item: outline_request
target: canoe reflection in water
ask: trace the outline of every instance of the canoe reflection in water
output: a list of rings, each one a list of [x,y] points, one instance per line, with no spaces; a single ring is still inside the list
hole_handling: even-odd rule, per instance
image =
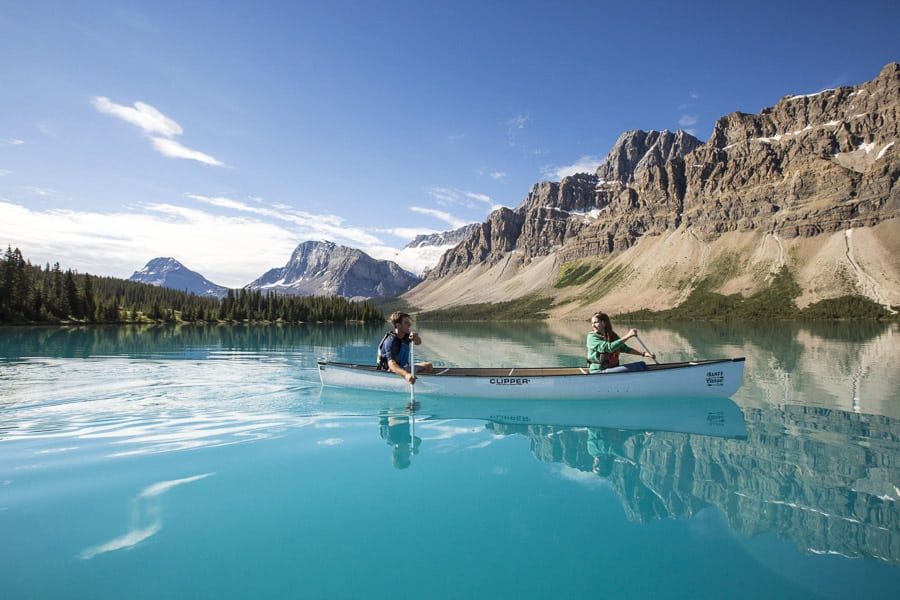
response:
[[[418,453],[422,440],[414,434],[414,423],[408,415],[383,412],[379,414],[379,430],[381,438],[391,447],[391,460],[394,467],[400,469],[408,468],[411,463],[411,456]]]
[[[433,397],[416,404],[411,412],[406,397],[393,394],[323,388],[320,396],[325,410],[336,414],[362,416],[377,415],[380,436],[392,448],[391,457],[393,465],[400,469],[408,468],[414,455],[418,453],[422,441],[415,433],[416,424],[455,419],[485,421],[485,427],[500,435],[515,433],[527,435],[529,431],[573,431],[568,435],[585,436],[586,427],[606,431],[593,445],[598,448],[609,446],[615,448],[617,436],[623,440],[635,433],[642,436],[653,430],[739,439],[747,437],[742,411],[733,401],[723,398],[659,398],[587,401],[583,400],[511,400]],[[611,450],[613,458],[623,459],[627,455],[622,451]]]

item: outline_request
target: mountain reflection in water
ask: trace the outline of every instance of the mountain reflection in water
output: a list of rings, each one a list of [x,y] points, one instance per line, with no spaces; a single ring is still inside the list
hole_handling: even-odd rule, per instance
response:
[[[561,428],[550,425],[516,425],[488,422],[486,426],[498,435],[523,435],[530,440],[532,454],[539,460],[563,464],[605,479],[617,494],[628,518],[636,522],[693,515],[711,505],[721,510],[734,532],[749,537],[770,531],[793,542],[802,551],[876,560],[900,567],[900,452],[900,422],[892,418],[817,407],[791,405],[778,409],[745,409],[746,440],[676,432],[629,430],[613,428]]]

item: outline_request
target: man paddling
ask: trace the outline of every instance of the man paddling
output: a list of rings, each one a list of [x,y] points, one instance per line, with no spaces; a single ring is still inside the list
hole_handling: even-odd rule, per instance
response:
[[[385,335],[379,346],[378,357],[378,365],[380,369],[389,371],[402,377],[411,384],[415,384],[416,378],[410,371],[410,342],[419,345],[423,342],[417,332],[411,332],[412,321],[409,314],[401,311],[395,311],[390,318],[395,330]],[[416,372],[429,373],[433,372],[433,366],[429,361],[415,364]]]

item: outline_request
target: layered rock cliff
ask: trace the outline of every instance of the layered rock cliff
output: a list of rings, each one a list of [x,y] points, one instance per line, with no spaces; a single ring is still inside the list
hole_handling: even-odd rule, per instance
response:
[[[413,303],[426,309],[459,302],[494,301],[537,291],[555,295],[546,276],[572,261],[593,261],[601,265],[617,260],[637,287],[656,281],[658,290],[639,305],[621,303],[623,309],[671,307],[684,298],[691,284],[710,274],[709,268],[724,251],[737,251],[744,278],[720,283],[725,291],[749,292],[765,283],[769,275],[788,262],[799,277],[806,301],[859,292],[887,305],[900,304],[900,264],[894,251],[900,208],[900,64],[891,63],[871,82],[803,96],[788,96],[758,114],[733,113],[719,119],[706,144],[683,132],[629,131],[621,136],[598,171],[534,185],[518,208],[496,210],[470,236],[447,253],[409,297]],[[850,248],[849,231],[877,228],[874,234],[854,237],[871,241]],[[543,281],[527,273],[537,263]],[[851,271],[849,279],[832,276],[840,270]],[[844,249],[834,235],[847,236]],[[503,276],[490,270],[502,264]],[[448,295],[448,285],[459,291]]]

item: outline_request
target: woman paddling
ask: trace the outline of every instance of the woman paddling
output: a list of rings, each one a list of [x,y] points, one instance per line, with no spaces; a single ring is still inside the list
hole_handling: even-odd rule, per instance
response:
[[[655,355],[648,352],[636,350],[626,345],[624,341],[637,336],[637,329],[631,328],[625,336],[620,338],[618,334],[613,330],[609,317],[604,312],[596,312],[591,319],[592,330],[587,336],[587,357],[590,372],[594,373],[619,366],[619,354],[623,353],[656,359]],[[644,369],[647,365],[641,362],[630,368],[639,368],[642,364]]]

